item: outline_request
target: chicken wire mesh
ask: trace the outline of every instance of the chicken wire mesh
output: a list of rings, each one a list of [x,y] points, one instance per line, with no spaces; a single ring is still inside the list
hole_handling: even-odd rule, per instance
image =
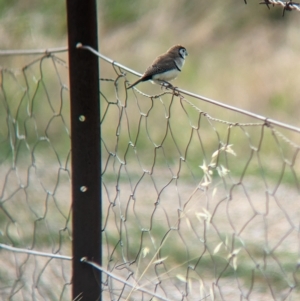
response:
[[[134,78],[129,69],[99,54],[103,60],[101,67],[101,106],[103,210],[104,214],[103,235],[103,264],[101,268],[90,259],[86,261],[106,273],[102,286],[106,300],[299,300],[299,215],[300,211],[299,184],[300,160],[299,155],[300,129],[245,114],[221,107],[214,103],[205,102],[195,95],[144,83],[131,90],[125,89]]]
[[[2,300],[70,300],[71,265],[70,261],[60,259],[60,254],[70,255],[71,251],[70,212],[71,208],[70,195],[70,170],[69,93],[66,84],[68,69],[64,61],[57,55],[49,52],[24,61],[21,56],[15,56],[13,61],[6,56],[1,58],[0,85],[0,203],[0,295]],[[13,62],[23,64],[21,69],[8,66]],[[24,251],[20,252],[11,251],[9,247]],[[49,257],[41,256],[40,253],[49,253]]]
[[[102,195],[103,216],[102,235],[103,266],[98,266],[91,257],[82,260],[104,273],[102,281],[103,300],[298,300],[299,296],[299,159],[299,129],[223,108],[214,103],[203,102],[199,97],[145,83],[135,89],[127,90],[128,81],[133,81],[133,76],[114,62],[105,60],[101,65],[100,93],[101,101]],[[1,72],[1,200],[0,224],[1,228],[1,296],[3,300],[70,300],[71,264],[63,257],[71,254],[70,204],[70,174],[69,92],[66,85],[67,67],[57,55],[48,53],[17,70],[2,67]],[[20,253],[16,249],[29,251]]]

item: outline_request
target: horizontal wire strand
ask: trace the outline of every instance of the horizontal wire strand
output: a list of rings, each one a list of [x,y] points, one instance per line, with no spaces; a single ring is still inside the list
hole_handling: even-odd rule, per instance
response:
[[[290,125],[264,116],[257,114],[253,113],[249,111],[225,104],[219,101],[214,100],[210,98],[199,95],[179,88],[174,88],[174,90],[181,93],[206,102],[226,109],[232,111],[251,117],[264,122],[267,125],[273,125],[290,130],[296,132],[300,133],[300,128],[295,126]],[[88,50],[99,57],[105,61],[118,67],[137,76],[141,77],[143,75],[139,73],[105,56],[89,46],[83,45],[80,43],[78,43],[76,48]]]

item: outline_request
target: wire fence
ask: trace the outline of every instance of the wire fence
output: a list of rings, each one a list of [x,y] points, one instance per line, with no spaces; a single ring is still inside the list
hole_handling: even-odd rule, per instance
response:
[[[300,129],[289,125],[208,99],[180,89],[168,89],[146,83],[140,84],[135,89],[125,90],[129,83],[135,80],[134,76],[139,74],[85,46],[77,45],[101,57],[102,62],[101,89],[101,103],[103,208],[104,215],[103,234],[103,266],[99,267],[91,258],[83,260],[106,273],[102,287],[106,300],[151,300],[151,293],[159,300],[299,300],[299,215]]]
[[[0,273],[0,292],[1,300],[70,300],[71,264],[62,255],[71,255],[71,239],[70,216],[71,212],[70,183],[70,141],[69,112],[70,108],[69,93],[67,86],[68,70],[66,63],[55,52],[66,52],[65,48],[56,50],[40,51],[4,51],[1,55],[15,55],[14,59],[24,62],[19,55],[36,54],[34,59],[30,58],[30,62],[25,64],[19,69],[11,68],[2,64],[0,72],[0,170],[0,256],[1,260]],[[8,66],[10,61],[6,60]]]
[[[82,262],[103,273],[101,288],[103,300],[299,300],[299,234],[300,208],[299,197],[300,149],[299,128],[257,115],[177,88],[173,90],[145,83],[127,91],[128,82],[133,82],[137,73],[98,53],[89,47],[78,45],[81,51],[91,51],[101,59],[100,97],[101,101],[102,197],[103,216],[102,237],[103,263],[101,267],[91,258],[82,258]],[[67,66],[57,54],[48,51],[19,70],[1,67],[1,141],[0,148],[1,162],[0,236],[1,276],[0,294],[3,300],[70,300],[71,273],[70,176],[69,92],[67,86]]]

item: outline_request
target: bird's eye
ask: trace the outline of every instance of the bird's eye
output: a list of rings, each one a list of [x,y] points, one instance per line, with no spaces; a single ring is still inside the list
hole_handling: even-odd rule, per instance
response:
[[[186,57],[187,56],[187,52],[185,48],[181,48],[179,51],[179,53],[182,55],[180,56]]]

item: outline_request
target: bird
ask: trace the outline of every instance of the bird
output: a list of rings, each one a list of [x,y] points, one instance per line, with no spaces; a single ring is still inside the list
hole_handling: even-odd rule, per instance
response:
[[[188,53],[185,47],[181,45],[174,45],[165,53],[157,57],[149,67],[145,71],[141,78],[140,78],[132,84],[127,87],[128,90],[141,82],[147,81],[149,80],[158,84],[166,83],[170,86],[172,86],[168,81],[175,79],[180,73],[185,62],[185,59]]]

